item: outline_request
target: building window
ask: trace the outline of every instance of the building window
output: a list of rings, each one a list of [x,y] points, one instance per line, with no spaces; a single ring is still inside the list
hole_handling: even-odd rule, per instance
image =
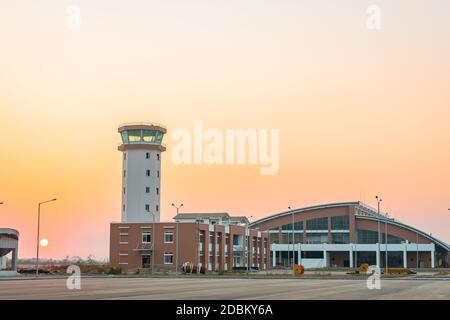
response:
[[[159,188],[157,186],[156,190],[156,194],[159,195]]]
[[[157,154],[157,160],[160,160],[160,154]]]
[[[158,169],[157,174],[157,178],[159,178],[160,177],[160,173]]]
[[[123,177],[126,177],[126,170],[123,170]]]
[[[123,204],[122,209],[124,212],[125,210],[125,204]]]
[[[309,233],[311,234],[307,234],[307,243],[310,244],[319,244],[328,243],[328,234],[326,233]]]
[[[142,232],[142,243],[151,243],[152,239],[151,241],[151,232],[149,231],[146,231]]]
[[[150,176],[150,171],[148,168],[146,171],[146,176]]]
[[[156,205],[156,210],[158,213],[159,209],[159,205]]]
[[[297,221],[299,222],[294,222],[294,230],[298,230],[302,231],[303,229],[303,221]],[[290,224],[286,224],[281,227],[283,231],[284,230],[292,230],[292,223],[288,223]]]
[[[318,218],[307,220],[306,224],[307,230],[328,230],[328,218],[326,217],[322,217],[324,218]]]
[[[171,231],[168,231],[164,232],[164,243],[173,243],[173,232]]]
[[[144,192],[149,193],[150,193],[150,187],[146,187],[146,191]]]
[[[357,242],[361,244],[374,244],[378,243],[378,232],[369,230],[357,230]]]
[[[173,253],[171,252],[164,252],[164,264],[173,264]]]
[[[123,194],[127,193],[126,192],[126,188],[124,186],[123,190]]]
[[[146,154],[146,159],[150,159],[150,154],[148,151]]]
[[[334,230],[348,230],[349,228],[349,217],[347,216],[332,216],[331,219],[331,229]]]
[[[349,242],[349,234],[347,233],[332,233],[332,243],[335,244],[348,244]]]
[[[149,204],[145,204],[145,209],[148,213],[150,210],[150,205]]]

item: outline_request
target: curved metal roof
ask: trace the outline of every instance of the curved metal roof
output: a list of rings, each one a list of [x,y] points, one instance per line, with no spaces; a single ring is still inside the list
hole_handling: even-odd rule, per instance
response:
[[[294,209],[269,216],[255,221],[249,224],[249,226],[254,226],[261,223],[272,220],[282,217],[287,216],[294,214],[323,209],[341,207],[356,206],[360,204],[360,202],[345,202],[341,203],[335,203],[319,205],[302,208]]]

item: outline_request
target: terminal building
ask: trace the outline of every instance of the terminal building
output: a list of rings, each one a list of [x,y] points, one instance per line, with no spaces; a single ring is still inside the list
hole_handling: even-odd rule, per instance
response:
[[[19,233],[17,230],[9,228],[0,228],[0,276],[5,276],[16,275],[17,273],[18,247]],[[8,255],[10,257],[8,260]]]
[[[252,228],[269,231],[272,255],[272,268],[290,266],[294,263],[302,264],[306,268],[341,267],[354,267],[365,263],[382,267],[426,268],[449,267],[450,259],[450,246],[444,242],[422,231],[391,218],[360,202],[348,202],[346,203],[326,204],[287,211],[266,217],[250,224]]]
[[[250,223],[246,217],[233,217],[226,213],[178,213],[173,222],[160,222],[161,168],[161,156],[166,149],[162,141],[167,128],[152,124],[128,124],[118,127],[122,142],[118,148],[122,153],[122,206],[121,221],[110,223],[110,263],[125,271],[143,268],[156,270],[179,270],[183,263],[188,262],[199,265],[209,271],[227,271],[245,269],[265,270],[273,268],[291,268],[295,262],[307,268],[342,267],[354,268],[364,263],[379,266],[421,268],[450,267],[450,246],[427,233],[390,218],[360,202],[351,202],[321,205],[281,212]]]

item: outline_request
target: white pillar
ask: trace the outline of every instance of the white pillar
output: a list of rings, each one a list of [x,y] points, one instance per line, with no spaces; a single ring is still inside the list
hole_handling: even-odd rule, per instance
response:
[[[325,244],[323,250],[323,255],[324,267],[328,267],[327,251],[325,247]]]
[[[407,244],[405,244],[403,251],[403,267],[406,268],[407,268]]]
[[[433,268],[434,270],[435,266],[435,251],[433,250],[429,253],[431,253],[431,268]]]
[[[297,249],[298,253],[298,264],[301,265],[301,259],[302,261],[301,256],[301,245],[299,242],[298,247],[298,251]]]
[[[276,252],[275,248],[272,248],[272,266],[275,267],[276,267]]]
[[[380,245],[381,244],[377,243],[376,259],[376,266],[380,268]]]
[[[353,246],[351,243],[350,245],[349,258],[350,268],[353,268]]]

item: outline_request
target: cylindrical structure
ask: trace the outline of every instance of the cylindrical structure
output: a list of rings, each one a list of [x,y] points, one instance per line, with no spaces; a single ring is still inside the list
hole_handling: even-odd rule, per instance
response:
[[[118,130],[121,135],[122,143],[117,149],[123,153],[122,188],[122,222],[160,222],[160,198],[161,190],[160,186],[161,176],[161,155],[166,149],[162,142],[166,129],[162,126],[150,124],[129,124],[120,126]]]

